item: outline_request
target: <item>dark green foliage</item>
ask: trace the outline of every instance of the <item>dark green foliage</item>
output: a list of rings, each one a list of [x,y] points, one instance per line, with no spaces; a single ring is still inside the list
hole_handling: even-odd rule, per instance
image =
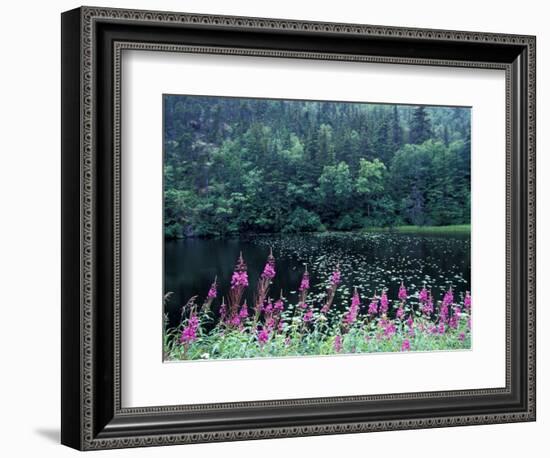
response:
[[[326,102],[313,102],[193,96],[165,96],[164,177],[165,237],[219,237],[248,232],[301,232],[331,230],[350,230],[372,226],[465,224],[470,220],[470,110],[466,108],[449,108]]]
[[[304,209],[300,207],[298,207],[292,211],[288,217],[288,223],[284,226],[283,231],[288,233],[315,232],[323,229],[319,216],[313,212]]]
[[[409,142],[412,144],[420,144],[424,142],[432,137],[432,132],[431,123],[428,117],[425,106],[418,106],[414,111],[410,129]]]
[[[440,225],[463,224],[470,222],[470,197],[469,172],[464,174],[462,157],[465,146],[463,142],[455,141],[447,148],[442,141],[429,140],[420,145],[406,145],[396,153],[391,165],[390,189],[395,201],[400,205],[400,214],[405,217],[405,222],[415,225]]]

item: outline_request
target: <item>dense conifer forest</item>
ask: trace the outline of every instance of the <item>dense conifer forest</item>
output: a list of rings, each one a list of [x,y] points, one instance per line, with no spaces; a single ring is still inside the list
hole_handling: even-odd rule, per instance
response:
[[[249,233],[344,231],[404,225],[427,226],[470,224],[470,108],[464,108],[216,97],[165,95],[164,100],[164,225],[166,238],[199,237],[220,237]]]

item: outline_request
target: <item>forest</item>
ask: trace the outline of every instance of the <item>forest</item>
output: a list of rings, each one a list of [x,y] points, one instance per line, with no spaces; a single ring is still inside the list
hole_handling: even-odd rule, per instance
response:
[[[407,225],[422,226],[444,226],[470,223],[470,108],[399,105],[364,103],[284,100],[178,95],[164,95],[164,229],[166,238],[223,237],[248,233],[293,233],[356,230]]]

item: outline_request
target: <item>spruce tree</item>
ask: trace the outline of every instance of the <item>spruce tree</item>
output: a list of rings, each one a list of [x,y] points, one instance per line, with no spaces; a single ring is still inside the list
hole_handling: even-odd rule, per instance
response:
[[[398,109],[396,105],[393,108],[393,113],[391,126],[392,132],[392,139],[394,152],[401,148],[403,144],[403,134],[400,123],[400,119]]]
[[[410,133],[410,137],[409,139],[411,144],[420,144],[424,142],[430,138],[432,134],[431,123],[426,112],[425,107],[420,106],[415,109],[411,123]]]

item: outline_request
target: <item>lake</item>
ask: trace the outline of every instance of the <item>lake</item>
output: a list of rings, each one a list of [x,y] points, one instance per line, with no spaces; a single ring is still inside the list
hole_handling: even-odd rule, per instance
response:
[[[457,298],[470,289],[470,235],[465,233],[429,234],[374,232],[370,233],[329,233],[286,235],[282,234],[256,235],[225,239],[191,239],[165,241],[165,291],[173,293],[166,306],[169,327],[175,327],[180,319],[181,307],[193,296],[198,295],[197,303],[202,303],[213,280],[217,277],[219,294],[227,295],[233,268],[241,251],[248,266],[249,284],[246,297],[250,305],[258,277],[262,271],[271,247],[276,260],[276,276],[270,289],[270,296],[278,298],[281,291],[289,303],[296,303],[299,284],[306,264],[311,278],[310,299],[314,305],[320,304],[330,275],[338,263],[342,276],[342,282],[338,290],[333,307],[343,309],[348,308],[354,286],[359,289],[363,307],[367,306],[369,298],[387,288],[390,300],[396,298],[399,285],[403,280],[411,295],[417,293],[424,283],[431,288],[435,300],[440,300],[443,292],[452,286]],[[220,300],[218,296],[212,310],[217,311]]]

